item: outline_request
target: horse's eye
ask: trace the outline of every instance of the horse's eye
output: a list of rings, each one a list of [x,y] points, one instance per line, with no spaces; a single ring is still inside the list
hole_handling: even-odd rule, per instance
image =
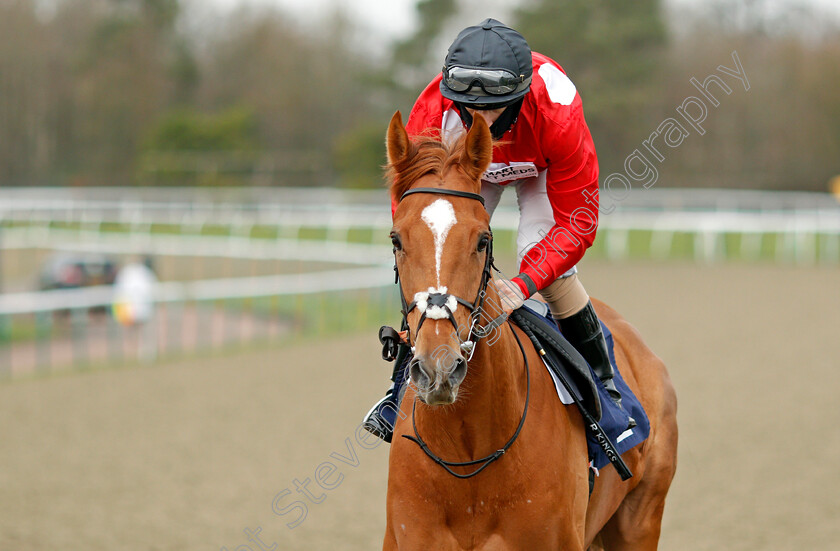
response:
[[[487,235],[482,235],[478,243],[477,250],[478,252],[482,252],[486,250],[489,244],[490,240],[489,236]]]
[[[397,250],[401,250],[402,249],[402,245],[400,239],[398,235],[394,233],[391,233],[390,237],[395,251]]]

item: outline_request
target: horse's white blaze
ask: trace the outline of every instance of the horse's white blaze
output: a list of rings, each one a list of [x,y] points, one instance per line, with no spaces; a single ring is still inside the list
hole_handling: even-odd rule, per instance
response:
[[[457,222],[454,209],[448,200],[440,198],[435,201],[424,209],[421,214],[421,218],[428,226],[434,237],[437,284],[440,288],[440,271],[443,248],[448,232]]]

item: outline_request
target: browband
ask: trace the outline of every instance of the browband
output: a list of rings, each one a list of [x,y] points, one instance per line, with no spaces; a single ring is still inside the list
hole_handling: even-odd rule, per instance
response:
[[[421,188],[414,188],[407,191],[400,197],[400,202],[408,195],[416,193],[425,193],[449,195],[468,198],[480,201],[483,206],[485,205],[484,198],[479,194],[468,192],[439,188],[419,187]]]

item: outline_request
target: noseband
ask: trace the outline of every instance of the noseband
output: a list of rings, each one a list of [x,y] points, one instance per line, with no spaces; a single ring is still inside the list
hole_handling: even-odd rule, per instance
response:
[[[407,302],[401,285],[399,285],[403,318],[403,328],[408,330],[408,342],[413,348],[411,332],[407,319],[409,314],[416,309],[421,310],[421,316],[415,331],[415,338],[426,319],[448,319],[452,324],[460,343],[461,351],[469,355],[468,360],[472,358],[476,342],[505,321],[506,317],[504,313],[484,326],[475,327],[481,314],[487,287],[492,276],[493,262],[493,239],[491,231],[479,288],[476,297],[472,302],[446,292],[447,288],[431,289],[426,292],[417,293],[411,303]],[[457,196],[477,200],[484,206],[484,198],[479,194],[449,189],[420,187],[408,190],[400,197],[400,202],[408,195],[420,193]],[[452,314],[458,303],[469,309],[471,320],[468,340],[462,342],[460,329]],[[395,284],[399,284],[399,272],[395,261]]]

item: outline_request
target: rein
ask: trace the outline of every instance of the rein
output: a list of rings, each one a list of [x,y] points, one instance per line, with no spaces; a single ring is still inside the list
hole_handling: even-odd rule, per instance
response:
[[[486,252],[486,257],[478,292],[475,300],[471,303],[464,299],[447,293],[428,293],[427,308],[422,313],[414,334],[417,335],[426,317],[428,305],[442,309],[452,324],[460,341],[459,328],[447,303],[450,298],[463,305],[469,310],[472,321],[470,328],[469,340],[461,342],[460,349],[468,354],[467,362],[472,359],[478,340],[503,324],[508,319],[504,312],[483,326],[475,327],[481,314],[487,287],[492,276],[492,269],[499,270],[495,267],[492,251],[493,238],[491,233]],[[461,479],[470,478],[478,474],[507,451],[517,439],[523,427],[527,415],[530,397],[530,371],[526,351],[509,322],[508,324],[524,358],[527,385],[525,403],[522,416],[515,432],[503,447],[483,458],[464,462],[453,462],[445,460],[435,454],[418,433],[415,419],[416,397],[412,409],[412,423],[415,436],[401,435],[417,444],[425,454],[442,467],[450,474]],[[422,187],[408,190],[400,197],[400,202],[408,195],[422,193],[457,196],[477,200],[484,206],[484,198],[479,194],[455,190]],[[403,318],[402,326],[407,330],[407,340],[413,354],[414,348],[411,344],[411,333],[407,317],[417,306],[417,300],[407,303],[402,287],[399,283],[399,272],[395,261],[395,284],[399,284]],[[463,467],[480,465],[477,469],[465,475],[453,471],[451,467]]]
[[[464,462],[454,462],[445,460],[435,454],[420,436],[417,430],[415,418],[416,398],[412,408],[412,424],[415,436],[401,435],[405,438],[418,444],[425,454],[446,470],[450,474],[460,479],[470,478],[478,474],[500,457],[510,448],[517,439],[524,425],[528,411],[530,396],[530,370],[526,352],[519,338],[509,322],[508,324],[523,356],[526,372],[526,397],[522,415],[519,424],[514,433],[504,446],[483,458]],[[480,464],[480,467],[467,474],[461,474],[453,471],[451,467],[465,467]]]

